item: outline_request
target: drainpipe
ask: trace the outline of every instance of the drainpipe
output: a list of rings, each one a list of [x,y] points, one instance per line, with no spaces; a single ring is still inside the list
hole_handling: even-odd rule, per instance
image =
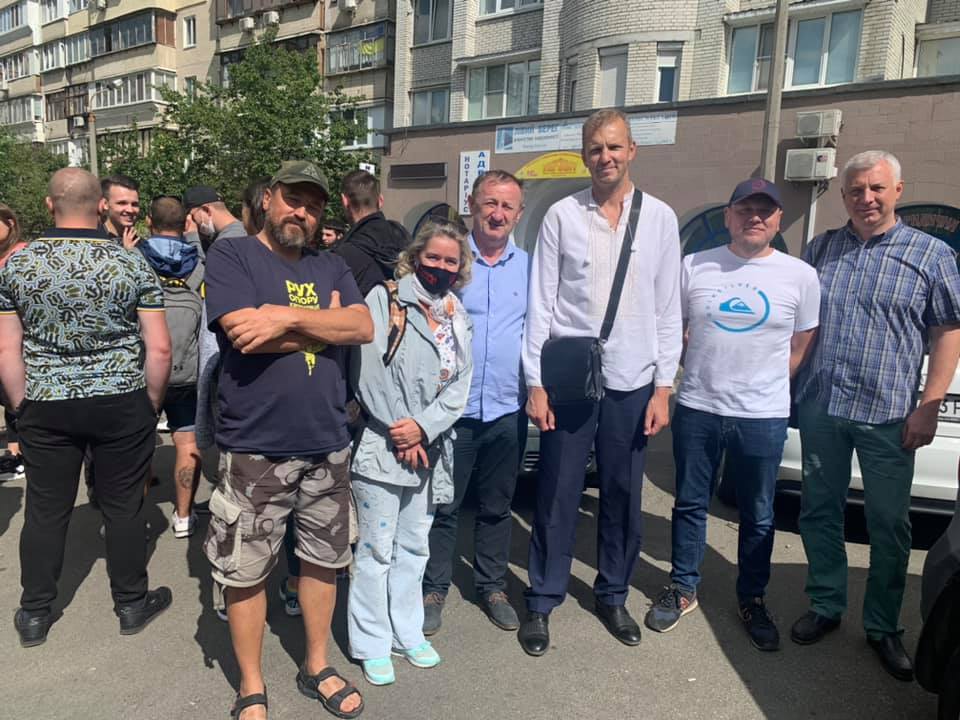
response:
[[[777,151],[780,129],[781,100],[784,74],[788,21],[788,8],[789,0],[777,0],[774,46],[769,78],[763,130],[763,139],[761,155],[761,175],[766,179],[776,183],[776,169]]]

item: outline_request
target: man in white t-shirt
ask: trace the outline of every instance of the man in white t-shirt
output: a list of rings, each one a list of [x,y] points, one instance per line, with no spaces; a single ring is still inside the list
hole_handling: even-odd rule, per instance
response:
[[[782,219],[782,205],[777,187],[764,179],[751,179],[738,184],[724,213],[731,244],[690,255],[682,261],[681,290],[686,342],[683,374],[673,422],[673,445],[676,470],[676,499],[673,512],[671,585],[662,592],[646,617],[646,626],[658,632],[673,630],[683,615],[697,608],[697,590],[706,540],[706,516],[724,450],[736,466],[736,490],[740,516],[737,592],[740,617],[755,647],[766,652],[779,649],[779,633],[764,603],[774,536],[774,494],[790,409],[790,379],[804,360],[818,326],[820,296],[817,274],[807,263],[770,248]]]

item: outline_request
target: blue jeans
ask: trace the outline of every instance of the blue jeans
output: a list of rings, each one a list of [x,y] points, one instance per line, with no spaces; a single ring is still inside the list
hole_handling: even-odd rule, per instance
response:
[[[706,519],[724,449],[727,453],[727,463],[735,463],[736,492],[740,518],[738,553],[739,572],[736,587],[738,598],[742,601],[764,596],[770,573],[770,562],[774,537],[774,501],[776,482],[786,436],[787,418],[751,419],[726,417],[693,409],[677,404],[672,425],[674,458],[676,467],[676,495],[672,525],[672,582],[685,591],[695,591],[701,579],[699,571],[706,545]]]
[[[351,656],[359,660],[388,658],[392,649],[414,649],[426,641],[422,631],[423,615],[422,580],[429,553],[428,537],[434,518],[435,505],[431,500],[430,481],[424,480],[417,488],[383,484],[353,474],[352,485],[357,507],[360,537],[357,545],[348,596],[348,631]]]

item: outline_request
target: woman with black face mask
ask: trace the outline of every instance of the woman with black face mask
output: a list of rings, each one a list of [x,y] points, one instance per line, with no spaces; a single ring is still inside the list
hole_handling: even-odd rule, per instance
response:
[[[375,340],[354,353],[351,374],[357,397],[369,419],[357,445],[351,472],[360,530],[349,593],[348,622],[351,654],[362,662],[365,679],[378,686],[394,682],[392,652],[420,668],[436,667],[441,658],[422,633],[423,615],[421,580],[429,554],[428,538],[436,504],[453,501],[452,465],[453,459],[452,426],[465,410],[472,372],[471,344],[472,324],[454,290],[469,282],[473,254],[462,231],[452,224],[427,224],[399,259],[396,282],[374,288],[366,297],[375,325]]]

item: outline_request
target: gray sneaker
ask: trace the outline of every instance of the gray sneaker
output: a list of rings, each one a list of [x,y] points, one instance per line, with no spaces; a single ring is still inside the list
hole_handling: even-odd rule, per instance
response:
[[[480,604],[493,624],[504,630],[511,631],[517,630],[520,625],[517,614],[512,607],[506,594],[502,591],[496,591],[482,597]]]
[[[682,616],[696,609],[698,605],[696,593],[682,590],[675,585],[671,585],[663,590],[645,616],[645,625],[652,630],[663,633],[672,630],[679,622]]]
[[[445,600],[445,596],[438,592],[430,592],[423,596],[424,614],[424,620],[422,630],[425,636],[430,636],[436,633],[440,629],[442,622],[441,616]]]

